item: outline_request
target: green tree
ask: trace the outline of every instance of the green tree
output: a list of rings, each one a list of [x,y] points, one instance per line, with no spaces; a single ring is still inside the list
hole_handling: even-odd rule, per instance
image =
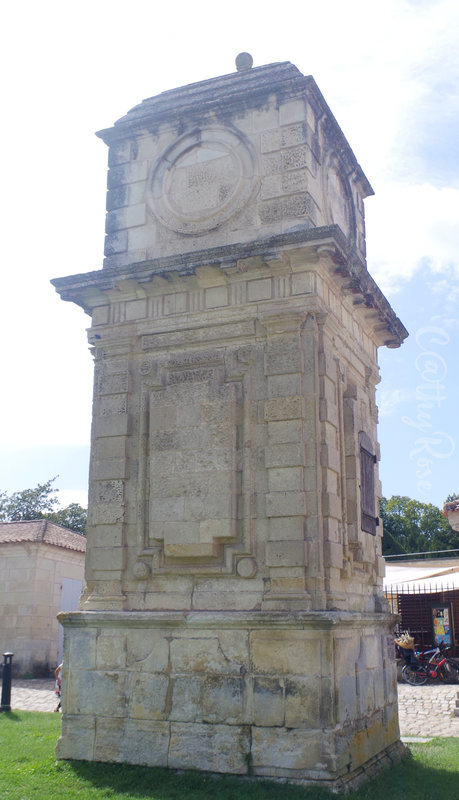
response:
[[[55,523],[79,533],[85,534],[87,518],[87,510],[77,503],[71,503],[67,507],[59,509],[46,515],[46,518]]]
[[[86,525],[87,511],[78,504],[74,503],[65,508],[59,508],[59,502],[55,494],[59,491],[52,486],[57,476],[42,484],[38,484],[34,489],[25,489],[9,495],[5,492],[0,492],[0,521],[23,521],[41,519],[47,519],[77,532],[84,534]]]
[[[403,553],[428,552],[439,550],[459,549],[459,533],[453,530],[438,507],[431,504],[426,504],[414,499],[404,496],[393,496],[389,499],[381,498],[380,505],[380,513],[383,524],[383,555]]]
[[[448,495],[445,501],[445,503],[452,502],[459,500],[459,493],[452,493]]]
[[[25,489],[14,493],[9,496],[3,493],[0,502],[0,518],[4,520],[13,521],[43,519],[45,514],[53,511],[58,502],[57,498],[52,496],[57,490],[52,485],[57,476],[43,484],[39,484],[33,489]]]

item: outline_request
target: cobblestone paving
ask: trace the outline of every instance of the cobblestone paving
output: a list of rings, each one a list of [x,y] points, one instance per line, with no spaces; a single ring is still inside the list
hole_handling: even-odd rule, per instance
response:
[[[40,711],[54,711],[58,701],[54,691],[55,681],[46,679],[23,680],[13,679],[12,683],[11,698],[11,706],[12,710]]]
[[[416,688],[404,683],[398,683],[398,691],[400,730],[401,736],[442,737],[459,737],[459,717],[453,716],[459,689],[458,685],[444,684],[427,684]]]
[[[414,687],[399,682],[398,687],[400,730],[402,736],[429,737],[433,736],[448,737],[459,737],[459,717],[453,716],[457,697],[459,690],[459,685],[430,684],[419,687]],[[57,700],[54,691],[54,681],[46,680],[14,680],[12,686],[11,705],[13,710],[53,711],[57,704]]]

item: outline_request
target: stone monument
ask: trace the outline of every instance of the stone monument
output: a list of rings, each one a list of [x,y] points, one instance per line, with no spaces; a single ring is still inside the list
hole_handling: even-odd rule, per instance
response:
[[[62,298],[76,303],[93,317],[89,337],[94,352],[95,368],[86,588],[78,612],[60,615],[65,630],[63,727],[57,750],[58,758],[116,761],[317,782],[340,789],[398,756],[400,749],[391,625],[382,594],[381,528],[378,524],[377,347],[399,347],[407,333],[365,267],[364,198],[373,192],[314,80],[286,61],[251,69],[251,56],[240,54],[235,73],[169,91],[144,101],[99,135],[110,148],[104,269],[52,281]]]

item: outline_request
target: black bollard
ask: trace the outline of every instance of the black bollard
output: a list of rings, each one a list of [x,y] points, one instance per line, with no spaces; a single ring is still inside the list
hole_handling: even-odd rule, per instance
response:
[[[13,652],[4,652],[2,689],[1,698],[0,712],[4,711],[9,712],[11,711],[11,677]]]

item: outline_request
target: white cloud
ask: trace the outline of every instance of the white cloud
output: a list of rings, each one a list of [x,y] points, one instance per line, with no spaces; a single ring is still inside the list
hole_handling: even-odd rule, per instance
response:
[[[380,388],[378,391],[378,409],[380,419],[386,417],[393,416],[399,409],[400,405],[412,400],[414,392],[408,389],[390,389]]]
[[[59,503],[59,507],[64,508],[73,503],[76,503],[80,505],[84,508],[86,508],[88,504],[88,493],[87,491],[67,489],[60,489],[58,496]]]
[[[432,324],[439,325],[448,330],[455,331],[459,330],[459,318],[456,316],[448,316],[448,313],[453,309],[447,309],[445,314],[441,315],[435,315],[431,317]],[[459,300],[459,286],[457,285],[452,287],[450,281],[441,281],[443,293],[447,295],[449,306],[449,301],[451,301],[451,306],[457,307],[457,303]]]
[[[412,278],[416,271],[426,266],[435,274],[446,272],[459,275],[459,189],[446,187],[439,189],[427,183],[420,185],[401,184],[392,182],[381,187],[378,196],[367,201],[367,241],[369,270],[384,292],[395,292],[401,284]]]

